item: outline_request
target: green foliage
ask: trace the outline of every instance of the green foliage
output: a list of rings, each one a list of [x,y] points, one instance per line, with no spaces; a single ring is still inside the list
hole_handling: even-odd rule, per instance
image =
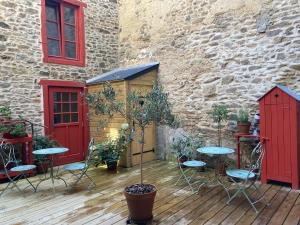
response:
[[[237,121],[241,123],[248,123],[249,121],[249,114],[247,110],[241,109],[240,109],[238,114]]]
[[[103,90],[96,93],[92,93],[87,96],[87,100],[89,104],[94,110],[96,115],[108,115],[106,116],[112,117],[114,113],[118,112],[125,116],[125,110],[124,103],[117,101],[116,97],[117,93],[116,92],[113,88],[111,84],[111,83],[108,82],[104,84],[104,86]]]
[[[59,146],[59,143],[57,141],[53,140],[46,136],[40,135],[36,135],[38,136],[33,136],[32,141],[32,146],[33,150],[37,150],[41,149],[57,147]],[[34,155],[35,160],[41,161],[47,159],[47,156],[45,155]]]
[[[163,92],[163,90],[161,86],[155,84],[149,92],[145,93],[137,92],[133,91],[128,93],[126,108],[124,103],[117,100],[117,94],[110,83],[105,83],[103,90],[97,93],[91,94],[87,97],[88,102],[91,108],[94,109],[96,114],[102,115],[106,115],[110,117],[114,115],[115,113],[119,113],[126,118],[130,125],[130,131],[134,131],[134,126],[138,125],[141,131],[140,135],[141,153],[141,183],[143,183],[142,166],[143,159],[144,139],[145,135],[144,134],[146,126],[152,123],[156,123],[158,125],[168,125],[174,127],[178,126],[178,123],[171,111],[170,103],[168,101],[168,94]],[[133,136],[131,132],[128,139]],[[113,146],[110,142],[107,146]]]
[[[12,120],[12,112],[9,106],[0,106],[0,133],[8,133],[13,136],[16,137],[21,137],[26,135],[26,130],[25,123],[24,123],[21,121],[16,120]]]
[[[16,126],[15,124],[10,132],[9,132],[12,136],[17,137],[22,137],[26,135],[26,131],[25,131],[26,129],[24,125],[25,124],[16,124]]]
[[[227,106],[223,105],[213,105],[212,108],[213,109],[209,112],[208,113],[211,118],[213,121],[213,122],[217,123],[218,127],[218,146],[221,146],[222,144],[222,132],[221,127],[222,123],[226,121],[228,118],[228,114],[229,112]]]
[[[212,108],[212,110],[208,113],[213,121],[217,123],[220,123],[227,120],[228,119],[228,115],[229,111],[228,112],[227,106],[223,105],[213,105]]]
[[[129,139],[128,128],[122,127],[119,131],[119,135],[117,139],[115,140],[110,140],[100,143],[95,146],[97,151],[98,151],[98,162],[96,159],[95,164],[97,165],[101,163],[101,162],[105,162],[108,163],[118,161],[121,155],[127,148],[130,141]]]
[[[0,117],[6,118],[7,119],[11,119],[12,115],[12,112],[9,106],[0,106]]]
[[[32,138],[32,146],[33,150],[45,149],[46,148],[58,147],[59,145],[59,143],[57,141],[53,140],[46,136],[41,135],[37,135]]]
[[[187,158],[192,158],[195,154],[197,149],[204,146],[204,141],[202,137],[198,135],[186,134],[188,135],[182,134],[180,136],[176,137],[174,137],[172,141],[170,146],[172,150],[172,152],[176,154],[179,157],[184,156],[182,155],[189,157]]]

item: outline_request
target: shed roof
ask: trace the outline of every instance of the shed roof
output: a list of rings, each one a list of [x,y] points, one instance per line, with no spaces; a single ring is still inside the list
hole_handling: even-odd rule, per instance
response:
[[[124,68],[120,68],[101,74],[97,76],[86,81],[87,86],[88,85],[106,82],[106,81],[125,80],[130,80],[142,75],[153,70],[158,68],[159,66],[159,62],[154,62],[146,64],[145,64]]]
[[[261,97],[258,100],[258,101],[262,99],[262,98],[268,94],[273,90],[276,88],[278,88],[284,92],[288,95],[294,98],[295,100],[300,101],[300,95],[295,92],[291,90],[287,87],[283,85],[278,84],[271,89],[265,94]]]

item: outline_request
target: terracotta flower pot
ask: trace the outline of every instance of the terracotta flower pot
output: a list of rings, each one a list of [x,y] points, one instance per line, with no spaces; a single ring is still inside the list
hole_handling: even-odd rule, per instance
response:
[[[125,187],[124,195],[125,195],[129,211],[129,217],[132,222],[139,223],[144,223],[151,220],[153,217],[152,211],[153,209],[154,201],[156,194],[157,191],[155,185],[150,185],[152,186],[154,191],[150,192],[151,193],[139,194],[132,194],[127,192]]]
[[[238,133],[243,134],[249,134],[249,131],[251,124],[250,122],[246,123],[238,123],[237,125],[238,129]]]

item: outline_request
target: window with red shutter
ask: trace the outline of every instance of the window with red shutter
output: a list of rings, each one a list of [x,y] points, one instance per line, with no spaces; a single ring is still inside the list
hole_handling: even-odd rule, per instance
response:
[[[84,32],[83,7],[87,7],[85,4],[76,0],[42,0],[42,37],[44,58],[44,62],[70,65],[83,66],[85,65],[85,53]]]

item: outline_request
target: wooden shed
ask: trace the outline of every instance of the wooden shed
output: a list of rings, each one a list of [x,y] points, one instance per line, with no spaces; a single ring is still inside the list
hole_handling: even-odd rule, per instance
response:
[[[259,99],[261,122],[261,138],[266,140],[265,143],[265,155],[262,168],[262,182],[265,183],[270,180],[291,183],[294,189],[299,189],[300,167],[300,96],[286,87],[281,85],[277,85]]]
[[[118,100],[126,102],[127,96],[130,91],[140,91],[145,93],[151,89],[157,78],[159,63],[155,62],[126,68],[115,69],[115,70],[105,73],[90,79],[86,82],[89,93],[97,92],[101,90],[105,82],[110,82],[117,93]],[[102,119],[101,116],[91,115],[89,119],[90,132],[90,136],[94,138],[97,143],[108,139],[109,138],[114,138],[118,136],[118,132],[122,123],[129,123],[120,115],[116,114],[109,122],[105,128],[99,129],[99,121]],[[139,137],[139,131],[136,129],[133,140],[127,151],[121,159],[119,163],[120,166],[130,167],[140,163],[140,144],[138,143]],[[157,131],[154,124],[147,127],[145,131],[145,138],[144,161],[150,161],[155,159],[156,139],[155,131]]]

